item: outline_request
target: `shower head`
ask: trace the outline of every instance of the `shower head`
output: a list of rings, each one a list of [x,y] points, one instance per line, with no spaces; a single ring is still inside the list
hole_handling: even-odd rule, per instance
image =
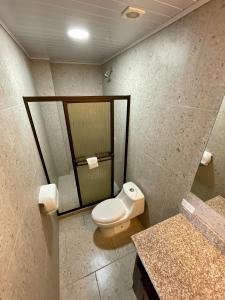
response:
[[[109,83],[111,80],[112,69],[109,69],[111,70],[107,70],[104,74],[105,79],[106,78]]]

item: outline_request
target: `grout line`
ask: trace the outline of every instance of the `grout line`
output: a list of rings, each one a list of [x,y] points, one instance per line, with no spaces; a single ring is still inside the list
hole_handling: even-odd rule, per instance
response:
[[[89,276],[90,275],[94,273],[96,274],[96,272],[116,262],[131,254],[136,252],[135,248],[132,249],[122,255],[118,256],[117,252],[116,254],[116,250],[118,247],[116,248],[114,242],[113,244],[113,249],[110,249],[115,251],[115,253],[116,257],[111,261],[103,266],[98,268],[95,270],[83,276],[72,282],[67,283],[61,286],[61,287],[65,288],[74,284],[78,281]],[[85,214],[82,215],[82,219],[84,222],[84,215],[87,215]],[[65,242],[66,244],[66,240],[65,238]],[[67,247],[66,245],[66,249],[67,251]],[[85,227],[85,224],[84,225]]]
[[[109,266],[110,265],[114,263],[131,254],[132,253],[136,252],[135,248],[134,250],[130,251],[130,252],[125,254],[120,257],[118,257],[114,260],[99,268],[87,274],[72,282],[67,284],[63,285],[64,288],[70,286],[74,284],[80,280],[85,278],[92,274],[97,272],[104,268]]]
[[[101,296],[100,289],[97,277],[96,273],[95,271],[95,276],[98,289],[99,295],[100,300],[101,300]]]

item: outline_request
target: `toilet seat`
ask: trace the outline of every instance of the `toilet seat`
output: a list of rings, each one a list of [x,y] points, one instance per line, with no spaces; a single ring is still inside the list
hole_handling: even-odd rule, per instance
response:
[[[92,217],[96,222],[105,223],[109,223],[114,222],[118,220],[124,216],[126,211],[123,205],[119,199],[115,198],[111,198],[111,199],[104,200],[104,201],[100,203],[93,209],[92,213]]]

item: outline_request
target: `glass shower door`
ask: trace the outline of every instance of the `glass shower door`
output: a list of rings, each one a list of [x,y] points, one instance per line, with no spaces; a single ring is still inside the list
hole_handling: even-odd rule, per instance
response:
[[[78,184],[78,191],[83,207],[111,197],[113,194],[113,129],[113,102],[105,101],[100,102],[67,103],[66,108],[68,119],[69,134],[74,166],[75,164],[75,173]],[[86,159],[95,156],[98,158],[99,167],[93,169],[89,169]]]

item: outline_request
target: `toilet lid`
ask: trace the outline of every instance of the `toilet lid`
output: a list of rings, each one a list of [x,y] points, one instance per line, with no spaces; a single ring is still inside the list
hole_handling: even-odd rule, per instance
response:
[[[120,200],[115,198],[111,198],[103,201],[100,203],[93,209],[92,213],[92,217],[95,221],[103,223],[110,223],[116,221],[125,215],[125,210]]]

